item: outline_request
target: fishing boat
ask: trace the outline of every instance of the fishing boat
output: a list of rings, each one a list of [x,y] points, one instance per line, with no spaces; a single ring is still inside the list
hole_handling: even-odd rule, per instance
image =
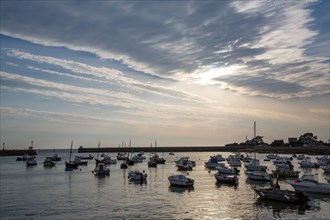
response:
[[[241,163],[239,159],[235,159],[233,158],[227,161],[230,166],[239,167],[241,166]]]
[[[286,168],[281,168],[283,169],[279,168],[281,169],[272,170],[272,172],[274,176],[283,177],[298,177],[300,172],[301,171],[297,171]]]
[[[75,164],[82,165],[87,165],[88,163],[88,161],[85,161],[81,160],[81,158],[77,156],[75,156],[74,161]]]
[[[97,164],[93,172],[96,177],[102,178],[106,176],[109,176],[110,174],[110,169],[106,167],[107,166],[103,163],[101,162]]]
[[[28,166],[33,166],[37,165],[37,160],[36,162],[35,157],[29,157],[28,159],[27,157],[26,164]]]
[[[117,160],[126,160],[127,159],[126,154],[125,152],[120,152],[120,149],[125,149],[124,148],[124,141],[122,141],[121,148],[120,148],[120,144],[119,144],[117,156]]]
[[[152,167],[156,168],[157,167],[157,163],[151,155],[151,151],[153,151],[151,150],[150,149],[150,154],[148,163],[148,167]],[[152,143],[151,144],[151,149],[152,149]]]
[[[265,171],[267,170],[267,166],[260,165],[260,161],[254,157],[255,158],[251,160],[248,162],[249,163],[245,165],[246,170],[249,171]]]
[[[267,173],[268,172],[258,171],[246,171],[246,176],[247,174],[248,179],[252,180],[263,181],[270,181],[271,179],[271,174]]]
[[[194,184],[194,179],[188,178],[186,176],[182,175],[172,175],[168,177],[168,179],[170,183],[171,186],[177,186],[186,187],[193,186]]]
[[[273,153],[268,153],[270,154],[266,155],[266,158],[270,160],[275,159],[279,156]]]
[[[318,180],[318,174],[316,173],[307,173],[303,175],[298,179],[293,182],[286,182],[288,183],[297,191],[302,191],[308,193],[312,193],[321,194],[330,195],[330,184],[328,183],[320,183]]]
[[[220,163],[220,165],[215,168],[219,171],[217,172],[221,174],[234,175],[234,174],[238,175],[240,171],[235,167],[236,168],[231,168],[227,167],[224,163]]]
[[[129,171],[128,174],[128,179],[132,180],[141,181],[145,181],[147,179],[147,175],[144,170],[141,172],[137,170],[133,170],[135,171]]]
[[[166,160],[162,157],[164,156],[160,157],[159,156],[157,153],[153,153],[155,154],[151,157],[153,161],[154,161],[158,164],[165,164]],[[155,150],[157,146],[157,141],[155,139]]]
[[[299,162],[301,168],[319,168],[320,166],[321,165],[315,162],[312,162],[310,158],[308,157],[304,157],[306,158],[303,158],[301,162]]]
[[[226,183],[230,183],[237,184],[238,182],[238,178],[236,174],[232,175],[225,174],[217,172],[214,176],[217,181],[217,182]]]
[[[46,157],[46,158],[43,163],[44,165],[44,167],[52,167],[56,165],[56,163],[50,158],[52,157]]]
[[[133,158],[130,158],[131,144],[131,139],[129,143],[129,148],[128,155],[126,159],[126,161],[127,165],[132,166],[135,164],[135,161],[131,159]]]
[[[271,183],[271,187],[267,188],[254,188],[254,191],[258,194],[260,199],[272,200],[277,201],[291,203],[305,203],[309,201],[309,199],[306,193],[300,191],[296,191],[282,190],[279,185],[277,181],[275,185]]]
[[[78,156],[80,159],[85,160],[91,160],[95,157],[94,156],[93,157],[90,153],[89,156]]]
[[[99,140],[98,145],[97,158],[95,160],[95,165],[96,165],[92,173],[94,173],[95,176],[101,178],[106,177],[104,176],[109,176],[110,174],[110,169],[106,167],[106,165],[103,161],[99,160],[99,152],[100,146],[100,142]]]
[[[77,164],[72,161],[71,160],[72,153],[73,141],[71,141],[71,146],[70,150],[69,161],[67,162],[65,162],[65,171],[73,171],[71,170],[76,169],[78,168],[78,164]]]
[[[189,159],[189,157],[182,157],[175,161],[176,165],[179,164],[184,163],[182,162],[189,163],[194,167],[196,166],[196,162]]]
[[[221,154],[217,154],[217,155],[210,156],[210,159],[215,159],[219,162],[225,161],[226,159],[222,157],[222,155]]]
[[[322,167],[322,168],[325,174],[326,173],[330,173],[330,164],[326,164],[328,165]]]
[[[256,149],[255,151],[256,143],[255,139],[256,137],[256,122],[254,122],[254,138],[253,142],[254,158],[249,163],[246,167],[246,174],[247,178],[251,180],[264,181],[270,181],[272,176],[268,173],[266,171],[267,167],[265,166],[261,166],[259,162],[260,161],[256,159]]]
[[[29,156],[28,155],[24,155],[20,157],[18,157],[17,156],[16,161],[26,161]]]
[[[210,158],[207,162],[206,161],[204,166],[209,169],[217,169],[218,166],[221,166],[219,162],[216,158]]]
[[[193,168],[193,163],[192,165],[191,161],[187,160],[181,160],[180,162],[175,165],[178,167],[178,170],[185,171],[192,170]]]

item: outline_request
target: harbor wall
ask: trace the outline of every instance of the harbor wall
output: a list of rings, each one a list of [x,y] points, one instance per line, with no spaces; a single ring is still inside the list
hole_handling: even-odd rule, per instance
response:
[[[83,153],[106,152],[137,152],[141,151],[148,152],[208,152],[249,152],[268,153],[294,154],[300,154],[323,155],[330,155],[330,147],[326,146],[316,147],[255,147],[255,150],[250,146],[201,146],[199,147],[155,147],[157,148],[143,147],[121,148],[84,148],[82,147],[78,148],[78,153]]]
[[[30,155],[37,155],[37,152],[34,150],[0,150],[0,156],[15,156]]]

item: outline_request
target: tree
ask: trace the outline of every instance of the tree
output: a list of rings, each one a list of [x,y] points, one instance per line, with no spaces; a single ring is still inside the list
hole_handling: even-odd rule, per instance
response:
[[[263,137],[264,136],[257,136],[253,138],[252,141],[253,142],[257,145],[264,144]]]

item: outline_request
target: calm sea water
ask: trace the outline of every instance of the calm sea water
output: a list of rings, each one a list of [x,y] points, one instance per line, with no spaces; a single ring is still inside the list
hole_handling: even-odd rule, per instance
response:
[[[38,165],[34,167],[26,167],[25,162],[15,161],[16,157],[0,157],[1,166],[0,175],[0,219],[120,219],[330,219],[330,197],[315,196],[305,205],[296,205],[260,200],[253,191],[252,186],[267,186],[266,184],[248,181],[242,165],[238,186],[223,185],[217,184],[214,175],[215,171],[208,172],[204,165],[210,156],[218,153],[214,152],[177,153],[174,155],[162,154],[167,161],[165,165],[160,165],[156,168],[148,168],[146,161],[135,165],[126,170],[120,169],[120,162],[109,166],[111,171],[110,177],[102,178],[97,178],[91,173],[95,166],[95,160],[90,160],[87,166],[80,166],[81,170],[75,170],[71,172],[64,172],[64,163],[69,156],[69,151],[56,151],[63,159],[52,168],[44,168],[42,163],[46,156],[51,156],[54,151],[40,150],[37,156]],[[189,171],[189,176],[195,179],[195,186],[192,190],[169,187],[168,176],[173,174],[186,173],[177,171],[174,161],[182,156],[188,156],[197,163],[193,171]],[[138,184],[128,181],[127,174],[130,169],[146,170],[148,177],[147,184]],[[318,172],[320,181],[325,182],[322,169],[301,170],[306,172]],[[262,165],[267,165],[270,170],[274,167],[271,162],[262,161]],[[293,189],[284,182],[280,182],[281,186],[288,189]],[[293,164],[298,171],[298,161],[294,158]],[[258,154],[257,158],[263,160],[266,154]],[[220,153],[226,158],[231,153]],[[150,153],[144,153],[148,157]],[[114,157],[115,153],[109,154]],[[315,156],[311,156],[314,161]]]

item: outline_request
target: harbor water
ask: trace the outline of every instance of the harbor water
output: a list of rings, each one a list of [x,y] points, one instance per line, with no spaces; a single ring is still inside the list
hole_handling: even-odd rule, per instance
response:
[[[330,219],[330,197],[319,195],[311,195],[309,203],[302,205],[297,205],[278,202],[260,200],[254,191],[252,187],[265,187],[270,183],[255,182],[247,180],[244,166],[240,167],[239,182],[237,186],[216,183],[214,176],[215,171],[210,171],[204,167],[204,163],[214,154],[222,154],[224,158],[234,153],[208,152],[176,153],[172,156],[167,153],[158,153],[166,159],[166,165],[159,164],[157,168],[148,168],[146,159],[143,163],[137,163],[126,170],[120,169],[120,160],[117,164],[109,165],[111,172],[109,177],[97,178],[91,173],[95,167],[95,160],[89,160],[88,166],[79,166],[79,170],[65,171],[65,163],[69,156],[69,150],[59,150],[55,152],[63,159],[51,168],[44,167],[42,162],[46,157],[54,154],[53,150],[39,150],[36,158],[38,166],[29,167],[22,161],[16,161],[16,157],[0,157],[0,219],[97,219]],[[195,180],[194,189],[188,189],[169,186],[168,176],[175,174],[184,174]],[[188,156],[197,163],[193,170],[188,172],[178,171],[174,161],[183,156]],[[142,184],[129,181],[128,176],[129,170],[145,170],[148,176],[147,182]],[[301,174],[307,172],[319,173],[319,181],[324,183],[326,176],[321,168],[315,169],[299,169],[298,159],[294,158],[292,162],[295,170],[300,170]],[[256,154],[262,165],[267,165],[269,174],[274,167],[272,161],[263,161],[265,154]],[[280,180],[280,187],[293,190],[289,184]],[[115,158],[116,154],[111,152],[110,157]],[[149,153],[145,153],[145,157],[149,158]],[[316,156],[310,156],[314,162]],[[82,155],[75,152],[74,155]],[[91,155],[96,157],[96,153]]]

